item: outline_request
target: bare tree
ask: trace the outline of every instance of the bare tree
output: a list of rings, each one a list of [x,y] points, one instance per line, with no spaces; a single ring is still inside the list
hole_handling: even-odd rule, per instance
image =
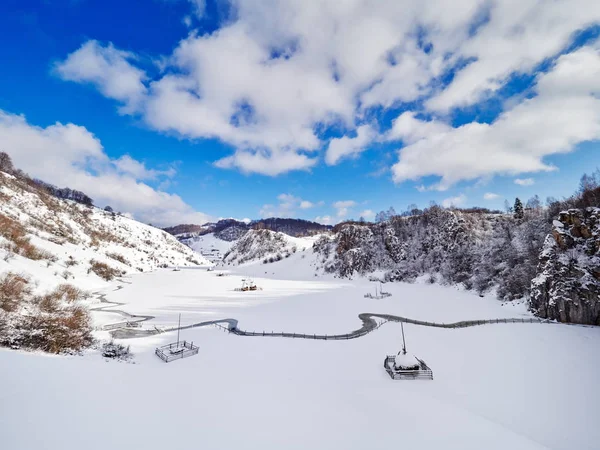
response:
[[[5,152],[0,152],[0,171],[7,173],[12,173],[14,170],[14,168],[11,157]]]

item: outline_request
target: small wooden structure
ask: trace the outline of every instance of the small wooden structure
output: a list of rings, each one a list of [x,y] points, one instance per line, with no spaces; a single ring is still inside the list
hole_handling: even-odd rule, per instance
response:
[[[375,295],[368,293],[364,295],[365,298],[374,299],[381,299],[386,298],[391,296],[392,294],[388,292],[384,292],[382,288],[380,283],[379,293],[376,285],[375,290]]]
[[[405,341],[403,326],[401,321],[403,342],[403,349],[396,355],[388,355],[384,360],[384,368],[393,380],[411,380],[424,379],[433,380],[433,372],[424,361],[414,356],[407,355]]]
[[[155,354],[166,363],[170,362],[174,360],[184,358],[198,354],[200,348],[192,343],[194,342],[180,341],[179,337],[180,333],[180,325],[181,315],[180,313],[177,331],[177,342],[162,346],[155,349]]]
[[[244,292],[251,291],[255,291],[259,290],[259,289],[253,280],[248,278],[249,279],[242,279],[242,286],[241,288],[237,288],[234,290]]]
[[[179,341],[176,343],[168,344],[164,346],[155,349],[155,354],[165,362],[170,362],[174,360],[184,358],[198,354],[200,348],[192,343],[194,342],[189,342],[185,341]]]
[[[413,380],[424,379],[433,380],[433,371],[428,367],[424,361],[414,357],[415,364],[407,367],[402,364],[398,364],[396,360],[396,356],[406,356],[404,355],[387,355],[384,361],[384,368],[393,380]],[[403,358],[401,362],[405,362]]]

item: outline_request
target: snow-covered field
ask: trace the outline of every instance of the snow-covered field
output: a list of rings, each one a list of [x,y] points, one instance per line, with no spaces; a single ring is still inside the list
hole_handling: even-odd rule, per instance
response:
[[[234,243],[233,241],[225,241],[214,236],[214,233],[209,233],[202,236],[197,236],[190,240],[188,244],[193,250],[212,260],[217,257],[222,258],[224,254],[228,252],[231,247]]]
[[[403,447],[434,449],[594,449],[600,441],[600,392],[598,388],[600,328],[552,324],[503,324],[453,330],[405,325],[408,351],[426,360],[436,375],[434,381],[392,381],[381,366],[385,355],[397,352],[401,346],[400,324],[387,323],[367,336],[346,342],[234,336],[213,326],[182,331],[182,338],[200,345],[199,355],[166,364],[153,355],[154,347],[175,341],[175,332],[124,341],[135,353],[134,364],[106,361],[95,351],[71,357],[0,350],[0,430],[3,448],[14,450],[47,449],[165,448],[324,449],[353,449]],[[164,270],[131,276],[107,289],[107,300],[122,303],[125,311],[156,316],[143,327],[176,325],[178,313],[182,313],[182,325],[220,318],[236,318],[242,330],[312,333],[345,333],[360,327],[358,312],[390,313],[418,319],[447,322],[469,319],[529,317],[522,305],[503,305],[490,297],[482,297],[450,287],[422,284],[387,284],[383,287],[394,295],[382,301],[363,298],[375,285],[363,279],[345,280],[316,276],[300,252],[279,263],[236,267],[224,278],[204,269]],[[234,290],[250,275],[263,290],[243,293]],[[94,313],[97,325],[119,320],[109,313]]]

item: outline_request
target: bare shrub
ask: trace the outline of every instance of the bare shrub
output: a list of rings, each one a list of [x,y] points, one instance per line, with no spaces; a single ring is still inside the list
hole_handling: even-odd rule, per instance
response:
[[[68,280],[68,279],[73,277],[73,275],[70,271],[66,270],[60,275],[66,280]]]
[[[60,307],[60,296],[55,292],[52,292],[36,297],[36,302],[39,308],[42,312],[52,314],[58,311]]]
[[[126,265],[130,265],[128,261],[123,255],[116,253],[107,252],[106,255],[106,256],[119,262]]]
[[[5,250],[5,254],[3,258],[4,261],[7,262],[11,261],[15,256],[12,246],[7,243],[8,244],[1,247]]]
[[[67,241],[64,239],[59,237],[53,236],[52,236],[48,238],[48,242],[49,241],[57,245],[62,245]]]
[[[72,303],[79,300],[86,298],[88,296],[85,292],[78,288],[70,284],[65,283],[60,285],[53,291],[53,295],[59,299],[64,302]]]
[[[54,290],[43,295],[33,296],[29,280],[23,276],[12,273],[8,273],[0,279],[0,346],[9,346],[13,348],[26,348],[39,349],[54,353],[78,351],[92,343],[91,324],[87,309],[77,304],[77,301],[86,296],[84,292],[73,286],[65,284],[60,285]]]
[[[67,267],[70,267],[79,264],[79,262],[72,257],[74,256],[69,256],[68,260],[64,262]]]
[[[91,259],[90,262],[90,267],[88,272],[90,271],[94,273],[106,281],[110,281],[116,277],[122,275],[121,271],[112,267],[105,263]]]
[[[107,358],[111,358],[121,360],[125,360],[129,359],[133,356],[130,351],[130,347],[128,346],[126,347],[121,344],[116,343],[112,340],[109,342],[105,342],[102,346],[102,356]]]
[[[56,256],[47,251],[40,249],[31,243],[30,240],[27,236],[27,232],[24,226],[17,221],[3,214],[0,214],[0,235],[11,242],[10,251],[33,260],[38,260],[45,259],[54,262],[57,260]]]
[[[78,351],[85,347],[89,346],[93,341],[91,323],[87,310],[79,306],[69,306],[60,310],[60,311],[48,314],[39,314],[32,318],[27,325],[32,332],[25,338],[23,343],[28,347],[41,349],[48,352],[55,353],[74,351]]]
[[[109,231],[103,228],[99,229],[92,229],[87,228],[87,233],[91,239],[91,246],[95,247],[99,246],[100,242],[104,242],[121,243],[123,240]]]
[[[12,272],[8,272],[0,278],[0,308],[6,312],[15,312],[27,296],[31,294],[31,289],[29,285],[29,279],[22,275],[16,274]]]

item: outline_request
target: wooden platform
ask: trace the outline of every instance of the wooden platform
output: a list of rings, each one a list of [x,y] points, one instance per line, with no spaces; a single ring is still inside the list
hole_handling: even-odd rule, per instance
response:
[[[180,341],[181,342],[168,344],[164,346],[155,349],[155,354],[165,362],[170,362],[174,360],[184,358],[198,354],[200,348],[192,343],[194,342]]]

